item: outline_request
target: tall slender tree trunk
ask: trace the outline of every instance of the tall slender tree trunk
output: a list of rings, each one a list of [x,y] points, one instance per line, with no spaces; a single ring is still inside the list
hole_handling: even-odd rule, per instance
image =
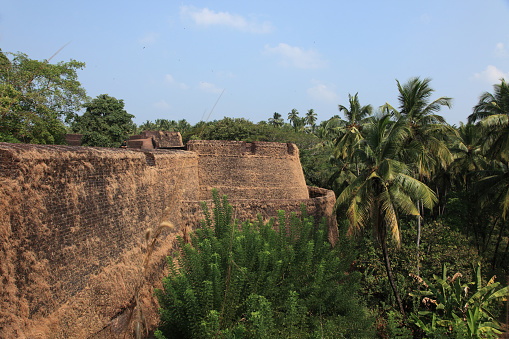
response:
[[[501,242],[503,232],[505,228],[506,224],[506,222],[504,222],[500,225],[500,229],[496,245],[492,261],[492,268],[495,269],[496,267],[498,251],[499,246]]]
[[[386,231],[384,225],[380,225],[382,226],[378,228],[379,232],[379,241],[382,248],[383,254],[384,262],[389,280],[400,311],[404,317],[406,317],[400,296],[395,283],[389,258],[388,253],[386,237]],[[381,220],[377,220],[378,223]]]
[[[500,262],[504,263],[506,259],[507,254],[509,251],[509,241],[508,239],[505,249],[504,254],[502,258],[502,261]],[[508,278],[509,280],[509,275]]]
[[[499,219],[500,218],[496,217],[494,223],[493,221],[493,226],[490,231],[486,240],[483,244],[482,251],[483,255],[485,253],[489,245],[493,232],[495,229],[498,223]],[[502,225],[501,227],[503,227]]]
[[[439,193],[439,189],[437,184],[436,187],[436,196],[438,200],[437,204],[438,210],[438,216],[442,215],[441,214],[441,207],[440,200],[441,202],[441,197]],[[432,210],[432,215],[434,215],[433,211]]]
[[[421,234],[421,215],[420,200],[417,200],[417,209],[419,214],[417,217],[417,232],[416,251],[417,264],[416,271],[418,277],[420,274],[420,260],[419,255],[420,255],[419,251]]]

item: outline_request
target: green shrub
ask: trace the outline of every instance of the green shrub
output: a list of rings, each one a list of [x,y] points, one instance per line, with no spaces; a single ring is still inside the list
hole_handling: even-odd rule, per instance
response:
[[[357,338],[370,337],[373,331],[372,320],[357,298],[360,274],[347,272],[352,260],[352,252],[344,241],[332,249],[327,238],[327,227],[324,221],[316,226],[312,218],[308,217],[304,209],[300,218],[293,214],[287,219],[284,212],[280,210],[277,224],[273,219],[265,224],[259,216],[257,221],[240,223],[232,220],[232,208],[224,196],[222,202],[215,191],[213,197],[215,205],[212,216],[203,204],[205,219],[202,224],[191,236],[191,243],[187,244],[179,237],[179,252],[168,260],[170,273],[163,281],[163,289],[156,291],[160,306],[160,327],[156,334],[158,338],[208,338],[218,336],[226,338],[339,338]]]
[[[440,221],[433,221],[422,225],[420,252],[420,277],[431,280],[433,276],[441,274],[441,267],[445,264],[453,271],[465,272],[464,279],[473,279],[470,267],[483,259],[477,254],[475,247],[470,244],[467,237],[459,232],[452,230]],[[379,259],[381,251],[372,239],[371,234],[367,234],[355,244],[359,251],[359,256],[354,264],[355,268],[363,274],[362,283],[362,293],[368,302],[368,306],[374,308],[381,307],[388,311],[395,302],[391,288],[386,277],[385,268]],[[409,292],[416,289],[420,286],[413,277],[416,273],[416,230],[412,221],[410,224],[402,224],[401,235],[401,248],[398,249],[394,243],[389,243],[390,249],[389,253],[395,279],[406,310],[411,313],[416,309],[418,300],[410,296]]]
[[[423,300],[423,310],[412,314],[410,320],[417,326],[422,329],[428,337],[442,337],[445,333],[448,337],[497,338],[500,333],[498,324],[492,311],[502,308],[501,299],[509,295],[509,286],[501,288],[499,282],[494,282],[494,276],[484,287],[482,283],[481,266],[479,263],[475,273],[476,280],[465,284],[461,283],[461,273],[456,273],[452,278],[447,276],[446,264],[443,268],[442,277],[434,275],[435,285],[425,280],[422,282],[426,290],[413,293]]]

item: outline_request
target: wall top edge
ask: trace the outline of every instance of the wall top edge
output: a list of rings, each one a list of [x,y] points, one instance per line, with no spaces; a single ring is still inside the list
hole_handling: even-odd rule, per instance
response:
[[[258,155],[272,157],[287,155],[295,157],[299,157],[299,152],[297,146],[292,143],[266,142],[260,141],[249,142],[243,141],[214,140],[192,140],[187,143],[187,150],[195,152],[199,154],[230,155]]]
[[[90,158],[135,159],[144,159],[148,154],[159,158],[178,155],[179,156],[189,156],[196,157],[193,153],[188,151],[171,149],[142,150],[136,149],[113,148],[99,147],[72,146],[64,145],[45,145],[33,144],[11,143],[0,142],[0,155],[7,156],[15,159],[24,160],[30,160],[54,158],[57,154],[59,158]]]

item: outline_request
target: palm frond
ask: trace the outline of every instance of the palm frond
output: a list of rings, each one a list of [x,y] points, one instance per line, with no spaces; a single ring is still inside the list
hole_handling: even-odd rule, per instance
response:
[[[397,208],[402,214],[407,215],[418,216],[419,212],[416,206],[416,201],[411,199],[410,196],[403,191],[398,187],[398,186],[394,185],[389,188],[389,194],[391,195],[392,199]]]
[[[411,197],[414,201],[421,200],[423,204],[426,208],[431,209],[438,201],[438,200],[434,192],[426,185],[420,181],[408,175],[402,173],[397,176],[396,180],[400,186],[401,190],[402,190]]]
[[[399,248],[401,244],[401,240],[399,226],[395,210],[395,204],[390,195],[388,190],[384,190],[379,194],[378,198],[383,217],[383,223],[388,229],[391,233],[393,238]]]

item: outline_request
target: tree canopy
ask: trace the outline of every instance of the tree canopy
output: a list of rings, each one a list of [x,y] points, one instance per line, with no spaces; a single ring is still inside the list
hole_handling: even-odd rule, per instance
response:
[[[106,94],[101,94],[89,103],[83,104],[87,111],[81,116],[76,116],[72,124],[72,130],[77,133],[83,134],[82,141],[82,145],[86,146],[109,147],[119,147],[124,140],[135,130],[135,126],[131,119],[135,117],[124,110],[124,102]]]
[[[85,63],[74,60],[52,64],[47,60],[40,61],[31,59],[24,53],[7,53],[13,57],[10,59],[0,51],[0,141],[48,144],[60,144],[65,142],[66,127],[64,121],[71,119],[73,115],[81,109],[81,105],[87,100],[85,89],[81,85],[78,79],[77,71],[85,67]]]

